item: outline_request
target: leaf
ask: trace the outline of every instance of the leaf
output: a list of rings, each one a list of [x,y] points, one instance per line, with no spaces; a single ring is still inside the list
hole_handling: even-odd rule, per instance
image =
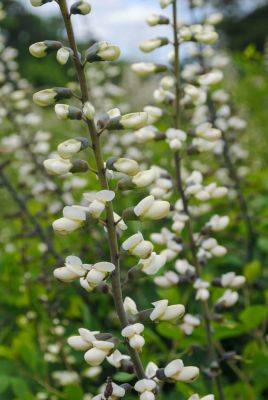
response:
[[[256,280],[261,274],[261,265],[259,261],[257,260],[255,260],[250,263],[245,265],[244,272],[247,282],[251,283],[252,282]]]
[[[79,386],[75,385],[69,385],[64,388],[64,392],[66,396],[66,399],[71,400],[81,400],[83,397],[83,391]]]
[[[0,394],[4,392],[5,392],[6,388],[7,389],[11,382],[11,377],[7,375],[0,375]]]
[[[162,322],[157,325],[157,332],[164,337],[169,339],[178,340],[181,338],[182,334],[182,333],[179,327],[171,325],[170,323]]]
[[[19,396],[20,399],[24,400],[28,400],[31,398],[31,394],[29,390],[28,386],[24,380],[20,378],[11,378],[11,383],[13,391],[15,395]]]
[[[268,318],[268,310],[266,306],[260,305],[253,305],[242,311],[239,316],[239,319],[243,322],[244,326],[247,330],[248,331],[252,330],[256,328],[264,321]]]
[[[128,382],[132,381],[135,377],[135,375],[134,374],[130,374],[123,372],[117,372],[114,376],[114,380],[120,382]]]

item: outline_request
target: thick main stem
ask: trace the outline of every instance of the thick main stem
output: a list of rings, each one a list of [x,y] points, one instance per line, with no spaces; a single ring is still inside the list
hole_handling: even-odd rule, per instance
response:
[[[188,201],[184,191],[182,179],[181,166],[181,156],[179,151],[176,151],[174,155],[174,159],[177,189],[181,197],[184,213],[189,217],[186,223],[188,234],[190,248],[194,265],[198,276],[201,274],[201,268],[197,256],[197,250],[193,232],[191,216],[189,212]],[[180,69],[179,46],[177,22],[177,0],[174,0],[172,4],[173,28],[173,40],[175,57],[174,64],[175,85],[174,120],[175,128],[178,129],[180,125]],[[202,305],[202,311],[204,318],[208,350],[209,358],[211,362],[215,361],[218,365],[218,359],[212,335],[212,330],[208,302],[204,301]],[[220,377],[216,375],[215,382],[217,388],[219,400],[224,400],[223,392]]]
[[[118,244],[113,212],[113,207],[112,202],[106,202],[107,224],[107,229],[109,246],[111,262],[115,265],[115,270],[112,275],[112,291],[116,310],[122,329],[129,324],[128,319],[124,309],[121,285]],[[80,85],[81,93],[81,100],[83,104],[89,100],[89,90],[83,66],[81,63],[71,21],[71,17],[68,11],[66,0],[59,0],[58,2],[61,10],[70,46],[73,52],[73,56],[77,77]],[[94,121],[87,121],[88,130],[92,143],[92,147],[96,163],[99,181],[102,189],[109,190],[109,185],[106,177],[106,173],[102,153],[99,137],[95,126]],[[139,380],[145,378],[145,375],[142,363],[138,352],[132,348],[127,344],[129,353],[133,362],[136,374]]]

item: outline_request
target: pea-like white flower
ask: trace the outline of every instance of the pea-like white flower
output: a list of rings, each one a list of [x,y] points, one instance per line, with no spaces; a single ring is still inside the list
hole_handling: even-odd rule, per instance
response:
[[[210,294],[208,289],[210,285],[209,282],[204,281],[198,278],[195,282],[194,284],[194,288],[197,290],[196,295],[196,300],[206,301],[209,298]]]
[[[148,124],[150,125],[155,123],[161,118],[163,114],[163,110],[161,108],[154,106],[153,106],[147,105],[149,106],[145,106],[143,110],[145,111],[143,112],[147,112],[148,116]]]
[[[106,357],[106,358],[109,363],[110,364],[116,368],[120,368],[122,366],[122,362],[124,361],[128,361],[132,358],[130,356],[122,354],[119,350],[116,349],[111,355]]]
[[[137,381],[134,387],[134,388],[139,394],[140,400],[155,400],[155,397],[154,392],[157,386],[155,381],[151,379],[142,379],[138,381]]]
[[[215,85],[221,82],[223,78],[223,72],[220,70],[214,69],[216,70],[212,70],[212,71],[202,75],[198,78],[198,81],[201,86],[210,86]]]
[[[206,122],[206,123],[201,124],[197,127],[195,132],[197,136],[207,140],[209,141],[213,141],[217,140],[221,138],[221,132],[219,129],[215,128],[213,128],[211,123]]]
[[[197,367],[191,366],[184,367],[182,360],[178,359],[171,362],[165,367],[164,372],[165,376],[170,379],[176,381],[180,381],[185,382],[187,383],[192,382],[197,378],[199,374],[199,370]]]
[[[211,230],[217,232],[223,230],[228,226],[230,219],[228,216],[223,216],[215,215],[211,217],[207,225],[209,226]]]
[[[197,41],[205,45],[211,45],[215,43],[218,40],[219,36],[217,32],[212,29],[205,27],[204,28],[201,32],[196,33],[194,36]]]
[[[185,314],[185,315],[183,318],[183,322],[180,326],[180,327],[185,334],[186,335],[191,335],[194,329],[200,325],[200,319],[197,317],[190,314]]]
[[[134,208],[134,212],[136,216],[138,216],[141,220],[145,219],[158,220],[164,218],[168,215],[170,210],[170,206],[169,202],[160,200],[155,200],[155,198],[154,197],[150,195],[145,198],[138,203]]]
[[[222,287],[239,288],[243,286],[245,284],[246,280],[246,279],[244,276],[240,275],[236,275],[235,272],[231,272],[224,274],[221,277],[221,281],[220,279],[221,285]]]
[[[85,223],[88,210],[86,207],[75,205],[71,206],[68,206],[64,207],[63,212],[63,217],[54,221],[52,224],[53,230],[57,233],[61,235],[66,235],[78,229]]]
[[[69,48],[63,47],[62,47],[57,51],[56,58],[59,64],[63,65],[67,64],[68,61],[72,52]]]
[[[123,126],[124,129],[139,129],[143,127],[148,124],[148,116],[147,112],[138,112],[136,113],[132,113],[124,115],[120,118],[119,123],[119,124]]]
[[[149,26],[164,25],[169,23],[169,19],[165,16],[160,15],[156,14],[151,14],[146,20],[146,21]]]
[[[215,12],[217,13],[213,13],[207,16],[206,21],[206,23],[212,25],[216,25],[220,23],[221,22],[223,18],[223,14],[219,12]]]
[[[68,104],[56,104],[55,107],[55,113],[59,120],[65,120],[69,119],[74,120],[80,120],[82,117],[82,112],[79,108],[67,105]]]
[[[109,388],[109,397],[106,396],[106,390],[107,386],[104,386],[102,389],[102,393],[91,398],[93,399],[90,400],[103,400],[104,398],[108,400],[116,400],[120,399],[124,397],[126,393],[125,389],[121,386],[118,385],[113,382],[111,382]],[[105,398],[104,396],[105,393]]]
[[[160,254],[159,255],[154,252],[152,252],[149,258],[140,260],[140,263],[142,266],[141,270],[147,275],[154,275],[164,266],[166,262],[166,258],[164,255]]]
[[[188,400],[214,400],[215,398],[213,394],[211,394],[201,397],[197,394],[193,394]]]
[[[169,43],[169,41],[167,38],[159,37],[160,38],[150,39],[145,41],[141,43],[139,47],[141,51],[145,52],[146,53],[152,52],[152,51]]]
[[[110,273],[114,271],[115,267],[114,264],[110,263],[111,262],[101,261],[103,262],[99,262],[92,265],[88,264],[84,264],[84,268],[86,268],[87,272],[86,276],[80,279],[80,283],[83,288],[87,291],[90,292],[92,291],[102,283],[103,283]]]
[[[83,266],[83,264],[80,258],[75,256],[68,256],[65,260],[65,262],[64,267],[56,268],[54,271],[54,276],[58,279],[64,282],[71,282],[75,280],[84,276],[87,272],[87,268]]]
[[[118,46],[110,44],[105,41],[101,41],[103,42],[98,42],[94,44],[87,50],[86,55],[86,60],[91,63],[91,62],[100,61],[116,61],[119,57],[121,52]]]
[[[141,77],[145,77],[156,73],[165,72],[167,68],[165,65],[160,64],[148,63],[142,62],[140,63],[136,63],[131,66],[132,69],[137,75]]]
[[[153,250],[153,244],[149,241],[145,241],[143,238],[142,234],[139,232],[130,237],[126,240],[124,241],[122,245],[122,249],[128,252],[128,253],[141,258],[142,259],[147,259],[151,254]]]
[[[73,164],[70,160],[66,159],[58,158],[51,158],[53,159],[48,159],[43,162],[44,166],[47,172],[52,175],[64,175],[71,171]]]
[[[140,323],[136,323],[136,324],[126,326],[122,331],[121,333],[123,337],[127,338],[130,346],[140,352],[145,343],[144,337],[140,335],[144,330],[144,325]]]
[[[174,88],[175,84],[175,80],[173,76],[167,75],[162,78],[160,82],[160,86],[165,90],[169,90]]]
[[[168,300],[160,300],[153,303],[154,309],[150,315],[150,319],[153,321],[175,321],[182,317],[185,312],[185,308],[182,304],[178,304],[169,306],[168,304]]]
[[[222,307],[227,308],[231,307],[235,304],[236,304],[239,298],[239,297],[238,293],[229,289],[227,289],[224,293],[217,301],[217,305],[219,305]]]
[[[154,169],[150,169],[148,170],[139,172],[133,176],[132,181],[136,186],[141,188],[146,187],[152,184],[156,178],[156,172]]]
[[[126,158],[121,158],[113,157],[109,159],[108,159],[106,163],[106,168],[114,170],[123,173],[127,175],[132,176],[136,175],[139,171],[139,164],[134,160]]]
[[[94,117],[95,113],[95,109],[93,105],[92,106],[91,102],[88,101],[84,103],[83,108],[83,114],[88,120],[92,120]]]
[[[172,0],[160,0],[159,2],[162,9],[166,8],[174,1]]]
[[[91,331],[89,330],[84,328],[80,328],[79,330],[78,328],[79,335],[69,337],[67,341],[70,346],[74,349],[80,351],[86,351],[92,348],[93,347],[93,343],[96,339],[96,335],[97,335],[101,332],[97,331]]]
[[[87,2],[83,0],[79,0],[81,1],[77,1],[71,6],[70,10],[71,14],[77,14],[86,15],[90,13],[91,11],[91,5]]]
[[[195,273],[195,267],[190,264],[187,259],[183,259],[181,260],[177,260],[175,264],[175,268],[178,273],[182,275],[185,275],[190,273]]]
[[[98,192],[92,192],[84,193],[83,195],[85,199],[89,202],[89,214],[94,218],[99,218],[102,213],[105,209],[105,207],[106,203],[111,201],[115,198],[115,193],[113,191],[107,190],[102,190]]]
[[[137,306],[134,300],[129,297],[126,297],[124,300],[124,304],[123,302],[125,312],[130,316],[134,316],[138,314],[138,311]]]
[[[69,139],[59,144],[57,148],[57,151],[61,158],[65,159],[69,159],[70,158],[89,145],[89,143],[87,139],[82,137],[78,137],[73,139]]]
[[[145,143],[154,139],[155,139],[157,131],[158,130],[154,127],[150,125],[151,126],[146,126],[134,132],[135,138],[138,144],[139,143]],[[150,119],[150,114],[148,112],[148,123]]]
[[[172,150],[179,150],[182,146],[182,142],[184,142],[186,140],[187,136],[187,134],[183,131],[179,129],[169,128],[166,132],[166,138],[167,142]]]
[[[154,283],[158,286],[164,288],[169,288],[176,285],[179,281],[179,275],[172,271],[168,271],[162,276],[157,277],[154,279]]]
[[[37,58],[41,58],[45,57],[48,53],[54,51],[59,50],[62,46],[61,42],[56,41],[52,41],[46,40],[48,41],[38,42],[33,44],[29,47],[29,51],[31,55]]]
[[[41,107],[46,107],[52,105],[53,105],[58,101],[62,99],[66,99],[71,97],[72,96],[72,92],[70,89],[66,88],[54,88],[50,89],[47,89],[37,92],[33,95],[33,99],[34,103]]]
[[[30,0],[32,6],[37,7],[41,6],[54,0]]]
[[[115,346],[113,342],[106,341],[102,340],[96,340],[92,341],[92,348],[91,348],[85,353],[84,358],[86,362],[92,366],[99,366],[111,352]]]

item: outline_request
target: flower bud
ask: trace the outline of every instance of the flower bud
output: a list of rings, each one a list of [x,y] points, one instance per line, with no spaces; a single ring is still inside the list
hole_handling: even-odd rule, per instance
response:
[[[160,25],[169,24],[169,19],[165,16],[155,14],[151,14],[146,20],[146,21],[149,26],[153,26]]]
[[[70,98],[72,97],[72,92],[71,90],[67,88],[63,88],[59,87],[59,88],[56,87],[51,89],[46,89],[38,92],[33,95],[33,100],[35,104],[41,107],[46,107],[55,104],[58,100]]]
[[[132,64],[131,68],[138,76],[143,77],[144,77],[157,73],[165,72],[167,69],[166,65],[150,63],[140,62],[142,63],[138,63]]]
[[[156,178],[156,172],[154,169],[150,169],[150,170],[138,172],[133,178],[132,181],[136,186],[141,188],[146,187],[152,184]]]
[[[139,112],[135,113],[132,113],[124,115],[120,118],[119,122],[123,127],[125,129],[139,129],[147,125],[148,121],[148,116],[147,112]]]
[[[37,58],[42,58],[44,57],[50,52],[58,50],[62,47],[62,43],[58,41],[54,41],[46,40],[48,41],[38,42],[33,44],[29,47],[29,51],[31,55]]]
[[[152,252],[149,258],[140,260],[140,264],[142,265],[142,271],[147,275],[153,275],[155,274],[165,265],[166,261],[166,257],[163,255],[159,254],[159,255],[154,252]]]
[[[141,43],[139,47],[141,51],[145,52],[146,53],[152,52],[154,50],[160,47],[167,45],[169,43],[169,39],[160,37],[158,38],[147,40]]]
[[[148,116],[148,124],[153,124],[157,122],[161,117],[163,115],[163,111],[161,108],[153,106],[145,106],[143,110],[145,111],[143,112],[147,112]]]
[[[68,159],[79,152],[80,151],[88,147],[89,146],[89,142],[87,138],[82,137],[78,137],[76,138],[67,140],[63,142],[58,145],[57,150],[58,154],[64,159]]]
[[[86,55],[86,60],[91,63],[97,61],[115,61],[119,58],[120,54],[120,50],[118,46],[112,45],[107,42],[103,41],[102,42],[98,42],[93,45],[87,50]]]
[[[162,9],[166,8],[174,1],[172,0],[160,0],[160,5]]]
[[[75,14],[86,15],[90,13],[91,11],[91,6],[88,2],[81,0],[80,1],[76,1],[71,7],[70,10],[71,14]]]
[[[83,114],[88,120],[92,120],[94,117],[95,113],[95,109],[93,105],[88,101],[83,105]]]
[[[81,227],[81,223],[82,222],[73,220],[64,217],[54,221],[52,225],[54,231],[63,236],[68,234],[71,233]]]
[[[107,168],[110,169],[123,173],[130,176],[133,176],[137,174],[139,170],[139,166],[137,162],[135,160],[124,158],[120,158],[112,157],[107,160],[106,165]]]
[[[54,1],[52,0],[30,0],[32,6],[37,7],[41,6],[45,4]]]
[[[177,380],[183,382],[189,383],[194,381],[195,380],[196,380],[199,375],[199,368],[193,366],[189,366],[187,367],[183,367],[182,371],[179,373],[178,378]]]
[[[44,166],[47,172],[52,175],[64,175],[68,173],[71,169],[73,166],[73,165],[70,160],[63,159],[59,158],[54,158],[56,159],[48,159],[43,162]]]
[[[134,213],[141,219],[149,219],[156,220],[164,218],[167,216],[170,210],[170,204],[166,201],[159,200],[155,200],[153,196],[148,196],[145,198],[139,203],[134,207]]]
[[[72,120],[80,120],[82,117],[82,112],[79,108],[71,106],[64,104],[56,104],[55,107],[55,112],[58,118],[58,119],[63,120],[71,119]]]
[[[72,50],[68,48],[64,47],[61,47],[57,52],[56,58],[59,63],[59,64],[64,65],[68,62],[69,58],[72,53]]]

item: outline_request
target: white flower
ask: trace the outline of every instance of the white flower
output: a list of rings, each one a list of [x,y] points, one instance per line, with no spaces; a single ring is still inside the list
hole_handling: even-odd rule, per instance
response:
[[[140,400],[154,400],[155,398],[154,393],[153,393],[156,388],[156,383],[154,380],[150,379],[143,379],[138,381],[137,381],[134,387],[135,390],[139,393],[140,393]]]
[[[82,110],[84,115],[88,120],[92,120],[95,114],[95,109],[93,105],[88,101],[86,102],[85,102],[83,106],[83,110]]]
[[[68,173],[72,169],[73,165],[71,161],[66,159],[58,158],[54,158],[52,159],[48,159],[43,162],[44,166],[47,172],[52,175],[64,175]]]
[[[99,366],[111,352],[114,347],[114,343],[107,341],[99,340],[95,340],[91,343],[93,347],[86,352],[84,356],[85,361],[92,366]]]
[[[148,114],[148,124],[153,124],[157,122],[161,117],[163,115],[163,111],[161,108],[153,106],[147,105],[149,106],[145,106],[143,110]]]
[[[224,229],[228,226],[230,220],[228,216],[223,216],[215,215],[211,217],[208,223],[208,225],[212,230],[213,231],[218,232],[216,231],[220,231]]]
[[[132,113],[124,115],[120,118],[119,123],[126,129],[139,129],[143,127],[148,124],[148,116],[147,112],[135,112],[137,113]]]
[[[216,70],[212,70],[212,71],[202,75],[198,78],[198,81],[201,86],[208,86],[215,85],[222,81],[223,77],[223,72],[215,69]]]
[[[218,304],[226,308],[231,307],[238,301],[239,297],[238,293],[229,289],[227,289],[221,297],[217,300],[217,304]]]
[[[143,259],[149,258],[153,250],[153,245],[151,242],[147,241],[144,240],[142,234],[139,232],[130,237],[126,240],[124,241],[122,245],[122,249],[135,256],[137,256]]]
[[[183,275],[184,275],[190,272],[190,273],[194,273],[195,271],[195,267],[190,264],[186,259],[182,259],[184,260],[177,260],[175,264],[175,268],[177,272]]]
[[[211,123],[206,123],[208,122],[198,125],[195,132],[197,136],[209,141],[213,141],[217,140],[221,138],[221,132],[219,129],[213,128]]]
[[[85,207],[79,206],[73,205],[75,206],[68,206],[64,207],[63,212],[63,218],[58,219],[54,221],[52,225],[55,232],[56,232],[61,235],[66,235],[76,230],[81,227],[86,220],[86,213],[87,209]]]
[[[77,331],[79,332],[79,336],[71,336],[67,341],[70,346],[74,349],[80,351],[86,351],[92,348],[93,347],[93,343],[96,339],[96,335],[97,335],[101,332],[97,331],[90,331],[84,328],[81,328]]]
[[[112,169],[130,176],[132,176],[136,175],[139,171],[139,164],[134,160],[126,158],[113,158],[108,160],[106,164],[107,168]]]
[[[172,271],[168,271],[162,276],[156,277],[154,280],[155,284],[160,287],[164,288],[168,288],[178,284],[179,280],[179,276],[174,272]]]
[[[166,17],[161,15],[153,14],[146,19],[147,24],[150,26],[155,26],[159,24],[160,25],[164,24],[168,24],[169,23],[169,19]]]
[[[166,257],[163,255],[158,255],[154,252],[152,252],[149,258],[142,260],[140,260],[140,264],[142,265],[142,271],[147,275],[153,275],[155,274],[165,265],[166,261]]]
[[[134,208],[134,213],[141,219],[149,219],[156,220],[164,218],[167,216],[170,210],[170,204],[166,201],[159,200],[155,200],[154,197],[150,195],[145,198],[138,203]]]
[[[126,313],[130,316],[134,316],[139,313],[138,312],[138,311],[136,303],[130,297],[126,297],[123,304],[124,305],[124,309]]]
[[[113,200],[115,196],[115,192],[108,190],[102,190],[98,192],[92,192],[84,193],[83,195],[85,199],[89,202],[89,214],[94,218],[99,218],[102,213],[105,209],[106,202],[109,202]]]
[[[80,283],[83,288],[89,292],[93,290],[103,282],[105,281],[105,280],[111,272],[113,272],[115,268],[114,264],[104,261],[103,262],[99,262],[94,264],[95,265],[84,264],[84,268],[86,268],[88,272],[87,273],[86,277],[80,279]]]
[[[193,394],[188,400],[214,400],[215,398],[213,394],[207,395],[203,397],[201,397],[197,394]]]
[[[64,159],[68,159],[72,157],[72,156],[76,154],[81,150],[82,146],[82,141],[77,139],[69,139],[63,142],[58,145],[57,150],[58,154]]]
[[[109,43],[105,41],[100,41],[102,42],[97,42],[94,44],[87,50],[86,55],[86,60],[91,63],[91,62],[100,61],[116,61],[119,57],[121,52],[118,46],[110,44]]]
[[[53,379],[55,379],[58,383],[59,385],[63,386],[73,384],[77,384],[79,381],[79,375],[74,371],[54,371],[52,374]]]
[[[168,75],[168,76],[163,77],[160,82],[160,86],[165,90],[169,90],[174,88],[175,84],[175,80],[173,76]]]
[[[204,281],[199,278],[195,281],[194,286],[194,288],[197,289],[196,297],[196,300],[206,301],[209,297],[210,295],[208,289],[209,285],[210,286],[209,282]]]
[[[77,1],[72,5],[70,10],[71,14],[77,14],[86,15],[90,13],[91,11],[91,5],[87,2],[83,0],[79,0],[81,1]]]
[[[171,4],[173,0],[160,0],[159,2],[162,9],[163,9],[167,7]]]
[[[54,276],[58,279],[64,282],[71,282],[76,279],[83,277],[86,273],[87,269],[83,267],[83,263],[82,263],[81,259],[75,256],[69,256],[65,259],[65,263],[64,267],[56,268],[54,271]]]
[[[185,311],[185,307],[183,305],[179,304],[168,306],[168,300],[160,300],[153,303],[154,309],[150,315],[150,319],[153,321],[174,321],[182,317]]]
[[[152,52],[154,50],[160,47],[165,45],[169,42],[167,38],[159,38],[161,37],[153,39],[146,40],[140,44],[139,49],[140,47],[140,50],[146,53]]]
[[[136,323],[136,324],[126,326],[121,332],[122,336],[128,339],[129,343],[130,346],[138,351],[141,351],[142,347],[144,346],[145,342],[144,338],[140,335],[143,331],[144,329],[144,325],[140,323]]]
[[[148,169],[150,170],[142,171],[139,172],[132,178],[132,182],[138,187],[143,188],[141,187],[146,187],[152,184],[156,178],[156,171],[153,169]]]
[[[146,126],[134,132],[135,137],[138,143],[146,143],[146,142],[154,139],[156,135],[157,131],[157,130],[155,127],[151,126]],[[151,119],[149,112],[148,114],[148,124],[150,120],[150,117]]]
[[[199,370],[198,368],[193,366],[185,367],[182,361],[183,360],[178,359],[171,362],[165,367],[164,372],[166,377],[175,381],[190,382],[194,381],[198,376],[199,374]]]
[[[136,63],[131,65],[132,70],[139,76],[144,77],[154,74],[154,73],[163,72],[166,70],[166,66],[158,64],[141,62],[142,63]]]
[[[228,272],[230,273],[223,274],[221,277],[221,285],[224,287],[238,288],[242,287],[245,283],[246,282],[246,278],[245,277],[241,275],[237,275],[233,272]]]
[[[59,64],[64,65],[68,62],[70,55],[70,50],[68,48],[62,47],[57,51],[57,53],[56,57]]]
[[[186,335],[191,335],[195,327],[199,326],[200,324],[200,319],[190,314],[185,314],[184,318],[183,319],[183,323],[179,326]]]
[[[130,360],[131,358],[131,357],[127,355],[123,355],[119,350],[115,350],[111,355],[106,357],[107,361],[113,366],[116,368],[120,368],[122,364],[122,361],[126,360]]]
[[[151,379],[155,378],[156,373],[159,368],[158,367],[154,362],[149,362],[146,367],[145,374],[148,379]],[[158,380],[156,379],[155,379],[156,381]]]

